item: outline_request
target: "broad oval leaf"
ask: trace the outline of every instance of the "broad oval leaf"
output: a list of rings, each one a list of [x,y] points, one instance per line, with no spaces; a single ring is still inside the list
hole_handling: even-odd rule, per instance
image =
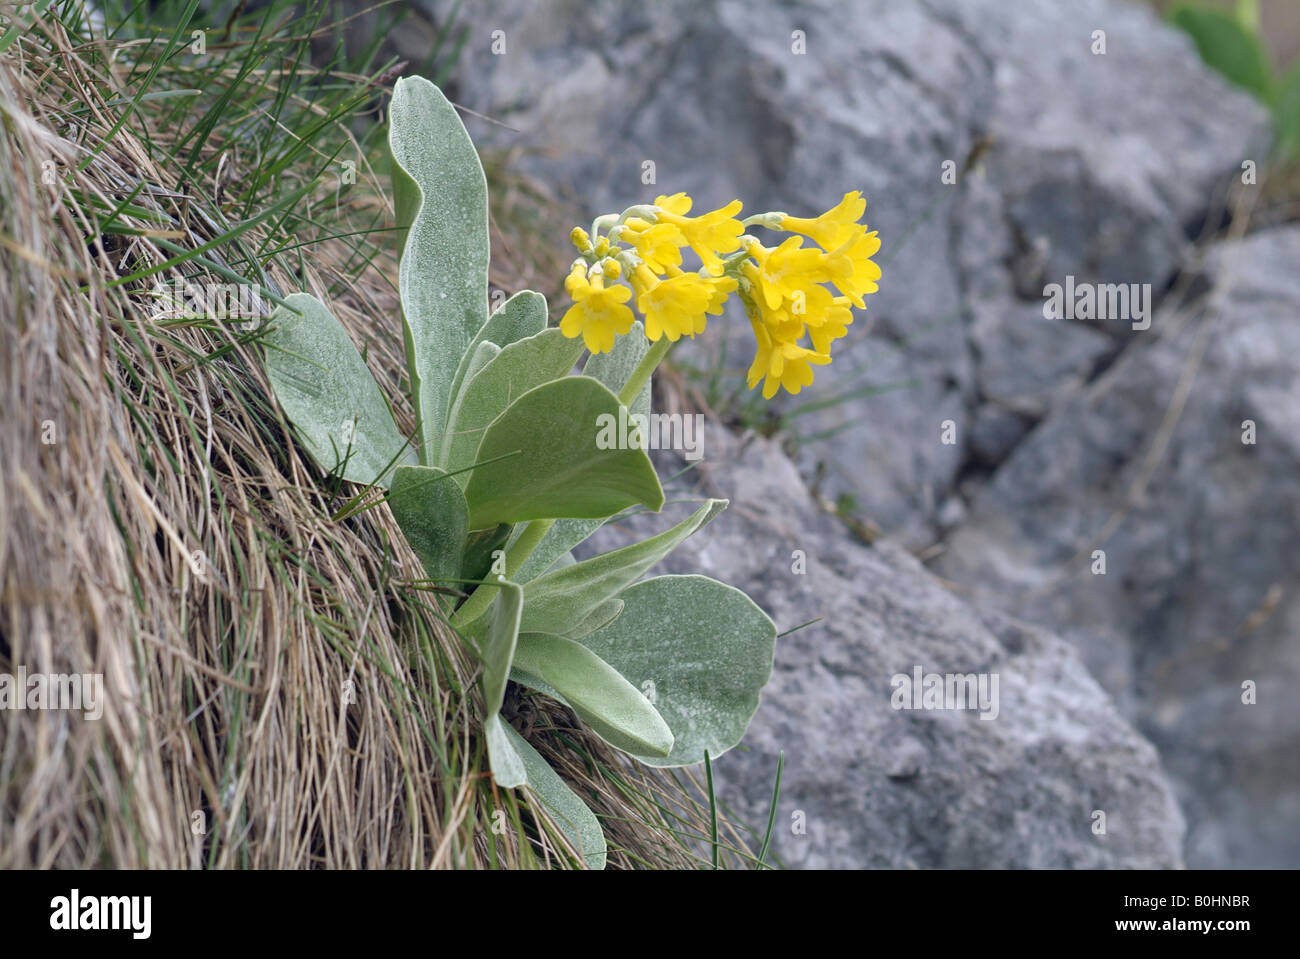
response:
[[[545,297],[535,291],[525,290],[510,297],[496,310],[491,313],[470,344],[459,365],[451,393],[453,405],[466,378],[469,359],[482,342],[490,342],[499,347],[503,348],[517,341],[541,332],[547,327],[548,311]]]
[[[450,416],[443,461],[446,469],[454,472],[472,465],[487,427],[503,413],[513,399],[540,385],[568,375],[583,350],[582,341],[568,338],[557,328],[551,328],[504,347],[467,380],[456,401]],[[469,481],[470,473],[457,473],[463,488]]]
[[[634,687],[653,690],[654,706],[672,730],[675,740],[670,755],[636,754],[642,761],[655,766],[680,766],[702,762],[706,749],[711,760],[738,744],[758,706],[761,690],[771,676],[777,628],[768,616],[741,591],[703,576],[660,576],[636,584],[623,591],[624,612],[608,626],[576,640],[620,672]]]
[[[485,340],[470,347],[462,362],[463,371],[471,379],[501,353],[501,347],[490,341]],[[438,448],[431,452],[429,459],[452,472],[446,464],[449,444],[451,439],[446,422],[440,435]],[[445,418],[450,421],[454,415],[457,394],[453,391]],[[468,480],[468,475],[458,474],[456,481],[463,489]]]
[[[321,467],[357,484],[386,486],[393,466],[417,461],[415,454],[397,428],[383,393],[346,331],[326,307],[308,293],[293,293],[285,299],[301,316],[282,306],[273,313],[272,325],[263,340],[266,349],[264,365],[276,397],[308,451]]]
[[[521,629],[526,632],[566,633],[603,603],[617,595],[651,568],[687,537],[708,523],[726,507],[728,500],[710,499],[689,517],[668,530],[640,542],[552,571],[529,582],[525,587],[526,604]]]
[[[519,636],[513,665],[519,675],[536,677],[557,693],[598,735],[612,746],[635,755],[669,756],[674,743],[671,730],[645,696],[616,670],[581,643],[559,636],[536,633],[524,633]]]
[[[388,503],[406,539],[422,562],[426,574],[430,580],[454,579],[461,575],[468,532],[468,511],[463,494],[452,478],[444,471],[435,467],[403,466],[394,471],[388,497]]]
[[[558,519],[514,576],[517,582],[525,583],[547,572],[573,548],[584,541],[611,518],[590,519]],[[635,320],[628,335],[618,337],[612,350],[607,353],[590,355],[583,367],[583,374],[599,381],[617,395],[650,346],[642,333],[643,325]],[[651,382],[648,378],[646,384],[629,407],[629,413],[647,415],[651,412]]]
[[[470,509],[471,528],[483,528],[505,522],[562,517],[589,518],[606,517],[634,504],[642,504],[656,511],[663,505],[663,492],[649,458],[641,448],[601,449],[597,444],[599,418],[604,415],[617,417],[621,408],[615,395],[596,381],[586,377],[566,377],[535,388],[516,399],[485,432],[475,460],[482,464],[474,469],[465,490]]]
[[[477,153],[455,109],[435,85],[419,76],[397,80],[389,112],[389,142],[399,227],[406,230],[399,268],[399,286],[405,323],[408,369],[427,463],[439,450],[454,382],[462,358],[487,317],[487,277],[489,253],[486,181]]]

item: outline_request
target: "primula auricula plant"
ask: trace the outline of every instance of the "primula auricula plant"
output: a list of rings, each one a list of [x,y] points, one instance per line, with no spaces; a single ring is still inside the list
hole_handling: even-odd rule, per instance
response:
[[[479,158],[456,112],[435,85],[408,77],[395,86],[389,117],[394,204],[401,241],[399,288],[415,436],[400,434],[387,400],[345,330],[322,303],[304,292],[287,296],[264,340],[267,376],[299,439],[322,467],[350,482],[387,491],[384,497],[450,621],[480,659],[487,759],[498,786],[529,788],[592,868],[603,867],[607,845],[594,814],[500,714],[509,679],[566,703],[604,741],[650,765],[681,766],[718,756],[741,740],[772,670],[775,624],[744,593],[701,575],[642,577],[672,549],[726,508],[726,500],[704,500],[688,518],[648,539],[578,562],[571,551],[611,518],[636,507],[659,512],[665,495],[644,448],[611,449],[597,440],[601,421],[649,414],[651,374],[673,340],[700,332],[730,294],[741,296],[757,335],[761,356],[749,378],[771,396],[780,384],[797,393],[850,320],[847,306],[875,287],[875,237],[857,225],[863,202],[855,193],[816,221],[771,214],[738,222],[738,204],[694,218],[681,194],[596,221],[592,236],[574,232],[582,255],[567,283],[574,302],[558,328],[549,326],[546,300],[534,291],[520,292],[489,313],[487,188]],[[805,250],[797,237],[769,250],[743,232],[753,224],[802,232],[822,246]],[[682,247],[693,248],[704,266],[697,274],[680,270]],[[634,291],[645,325],[624,305]]]

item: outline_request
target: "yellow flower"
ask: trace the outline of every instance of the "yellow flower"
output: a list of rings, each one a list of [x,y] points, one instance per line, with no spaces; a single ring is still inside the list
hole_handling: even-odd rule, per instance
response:
[[[723,207],[696,217],[688,217],[675,211],[690,208],[690,199],[683,194],[677,194],[672,197],[658,197],[655,204],[661,208],[657,216],[660,222],[674,225],[679,229],[686,242],[699,257],[705,269],[712,275],[721,275],[723,267],[719,254],[733,252],[740,248],[740,237],[745,227],[736,217],[742,206],[740,200],[735,200]]]
[[[752,389],[763,379],[762,397],[769,400],[782,387],[794,396],[813,381],[812,365],[824,365],[830,363],[830,356],[797,345],[795,342],[777,339],[765,324],[751,316],[750,320],[758,346],[757,355],[747,374],[747,386]]]
[[[587,286],[587,270],[588,266],[585,260],[580,258],[574,261],[571,267],[570,274],[565,278],[564,285],[566,290],[572,298],[576,288]]]
[[[616,335],[628,334],[634,318],[631,310],[623,304],[631,297],[631,291],[625,286],[604,287],[604,276],[598,272],[588,278],[582,263],[577,263],[564,285],[575,302],[561,318],[560,329],[567,338],[575,338],[581,335],[587,348],[594,354],[606,352],[613,348]]]
[[[836,297],[823,287],[818,287],[816,296],[810,298],[807,313],[801,317],[804,322],[814,350],[819,353],[829,354],[832,342],[847,335],[847,328],[854,321],[849,299],[842,296]]]
[[[830,255],[828,260],[840,267],[832,281],[840,291],[857,307],[863,308],[863,295],[877,292],[882,269],[871,258],[880,248],[880,241],[875,231],[850,238]]]
[[[785,301],[775,309],[768,307],[761,295],[753,296],[755,290],[751,287],[752,306],[751,318],[757,320],[770,328],[777,328],[790,321],[790,316],[784,307]],[[751,305],[747,302],[747,312],[751,309]]]
[[[866,226],[858,222],[865,211],[865,201],[858,190],[845,194],[839,204],[816,218],[781,216],[779,228],[807,236],[829,253],[826,262],[829,273],[825,280],[832,282],[858,308],[864,307],[863,296],[877,291],[881,270],[871,258],[881,247],[876,231],[868,232]]]
[[[790,301],[784,298],[779,298],[775,306],[769,306],[764,294],[760,267],[751,260],[748,260],[741,265],[741,272],[746,282],[746,290],[749,296],[746,302],[746,309],[751,312],[751,317],[759,320],[770,327],[775,327],[789,320],[789,315],[786,308]],[[755,316],[752,311],[757,311]]]
[[[709,302],[704,312],[697,318],[693,334],[705,332],[708,315],[719,316],[724,313],[727,299],[738,287],[737,278],[730,276],[714,276],[702,270],[691,275],[699,277],[707,286],[710,294]],[[669,276],[677,276],[683,273],[679,268],[669,267]]]
[[[865,211],[866,201],[858,190],[847,193],[836,206],[814,219],[785,216],[781,218],[779,230],[804,234],[827,251],[833,250],[866,229],[857,223]]]
[[[706,277],[712,288],[712,295],[709,306],[706,311],[710,315],[722,315],[728,296],[738,288],[738,282],[736,278],[727,276],[721,277]]]
[[[665,335],[674,342],[684,335],[693,335],[704,330],[705,314],[713,301],[714,289],[704,278],[694,273],[681,273],[657,282],[645,289],[637,298],[637,305],[645,317],[645,331],[647,338],[653,342]]]
[[[783,389],[794,395],[813,382],[813,367],[830,364],[832,344],[844,337],[853,321],[853,306],[862,307],[864,295],[876,292],[882,269],[872,258],[882,246],[876,233],[860,222],[867,203],[859,191],[851,191],[829,210],[815,218],[799,218],[772,211],[740,220],[741,201],[692,217],[693,200],[684,193],[657,196],[654,202],[597,218],[597,225],[614,223],[605,236],[574,231],[572,239],[582,254],[565,284],[575,302],[560,322],[566,337],[582,336],[593,354],[611,349],[617,336],[631,331],[632,313],[627,301],[643,316],[646,339],[662,344],[658,357],[670,342],[705,331],[709,316],[722,316],[729,295],[738,292],[755,335],[758,353],[746,377],[751,389],[762,383],[762,394],[767,400]],[[793,233],[772,249],[745,233],[745,223]],[[682,269],[684,247],[692,249],[703,265],[696,273]],[[603,286],[622,278],[632,289]]]
[[[641,230],[624,233],[640,258],[654,273],[662,275],[666,272],[669,265],[676,266],[680,265],[682,259],[680,248],[686,245],[686,240],[678,227],[669,223],[658,223],[653,225],[647,225]]]
[[[687,194],[680,192],[670,196],[661,195],[655,198],[654,205],[670,213],[680,216],[685,216],[691,209],[693,201]]]
[[[659,282],[659,277],[643,262],[634,266],[627,280],[631,285],[635,300],[639,300],[645,292],[651,289]]]
[[[837,274],[847,277],[851,272],[851,262],[847,255],[831,257],[816,248],[802,249],[802,238],[792,235],[773,250],[756,243],[750,249],[759,266],[754,275],[762,299],[769,308],[776,309],[786,300],[795,300],[806,295],[818,284],[829,281]]]

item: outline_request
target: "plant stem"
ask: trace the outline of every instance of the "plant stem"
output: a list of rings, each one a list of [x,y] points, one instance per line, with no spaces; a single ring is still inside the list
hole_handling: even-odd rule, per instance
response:
[[[514,544],[507,549],[505,556],[505,576],[508,580],[519,570],[554,524],[554,519],[532,520],[526,525]],[[453,621],[456,626],[467,626],[484,613],[495,595],[495,588],[490,584],[482,584],[474,591],[463,605],[456,611]]]
[[[513,545],[507,550],[505,558],[506,574],[508,578],[517,573],[547,533],[555,523],[555,519],[531,520]]]
[[[478,586],[461,607],[455,611],[450,620],[452,627],[458,630],[471,624],[483,614],[487,609],[495,595],[495,587],[486,583]]]
[[[625,406],[630,406],[671,347],[673,343],[665,336],[653,344],[631,374],[623,387],[618,394],[619,401]]]

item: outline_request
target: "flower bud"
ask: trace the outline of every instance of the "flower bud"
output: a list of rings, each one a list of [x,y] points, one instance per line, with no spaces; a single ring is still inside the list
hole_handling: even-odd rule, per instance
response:
[[[581,253],[586,254],[591,252],[593,248],[590,238],[586,231],[579,227],[574,227],[570,235],[570,239],[574,247]]]

